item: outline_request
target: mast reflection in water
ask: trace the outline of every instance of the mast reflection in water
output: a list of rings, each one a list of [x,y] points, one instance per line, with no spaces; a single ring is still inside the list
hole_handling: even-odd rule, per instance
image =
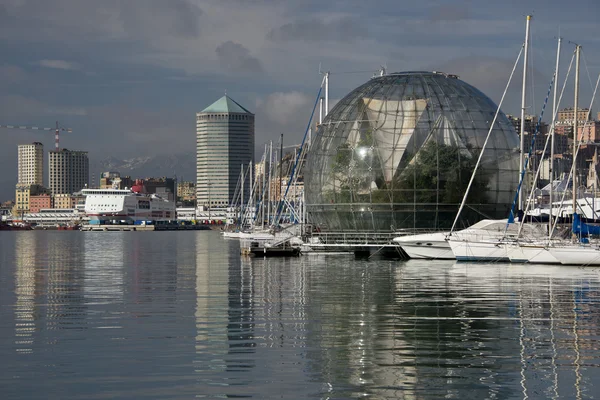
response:
[[[350,398],[368,396],[376,398],[593,398],[599,377],[599,269],[443,262],[357,260],[348,256],[307,256],[294,259],[240,258],[238,242],[224,240],[215,232],[28,232],[0,232],[0,390],[6,398],[219,398],[223,397],[280,398]]]

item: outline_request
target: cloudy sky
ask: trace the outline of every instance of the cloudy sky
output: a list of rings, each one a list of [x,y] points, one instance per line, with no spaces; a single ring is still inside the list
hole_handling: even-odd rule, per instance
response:
[[[110,155],[122,158],[190,152],[195,146],[195,114],[226,93],[256,114],[256,147],[284,132],[287,143],[300,141],[321,81],[318,68],[331,71],[331,98],[337,100],[368,79],[384,64],[389,71],[438,70],[457,74],[498,102],[524,37],[525,15],[533,12],[532,41],[533,92],[531,110],[539,109],[553,70],[557,35],[564,37],[563,72],[574,50],[568,40],[583,44],[582,73],[582,104],[590,104],[592,84],[600,71],[599,0],[408,1],[296,0],[0,0],[0,124],[53,126],[56,120],[74,130],[62,136],[62,147],[90,151],[91,164]],[[48,151],[53,146],[53,134],[2,129],[0,151],[0,200],[12,198],[16,175],[16,145],[40,140]],[[513,85],[503,111],[518,114],[520,85]],[[572,91],[566,93],[565,105],[571,105]]]

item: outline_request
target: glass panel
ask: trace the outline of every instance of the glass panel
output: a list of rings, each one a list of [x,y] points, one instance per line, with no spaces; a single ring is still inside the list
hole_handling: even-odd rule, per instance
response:
[[[304,172],[308,210],[314,223],[330,230],[365,230],[386,231],[403,228],[448,228],[452,223],[497,107],[489,98],[475,88],[455,77],[440,73],[422,72],[408,72],[375,77],[340,100],[316,131]],[[500,113],[483,158],[483,162],[468,200],[468,211],[463,214],[463,222],[479,220],[484,215],[494,218],[506,218],[518,181],[518,136],[505,115]]]

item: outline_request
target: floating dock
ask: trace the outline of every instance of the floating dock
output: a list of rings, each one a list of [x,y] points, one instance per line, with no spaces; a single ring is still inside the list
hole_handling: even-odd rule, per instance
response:
[[[188,225],[168,224],[146,225],[112,225],[84,225],[79,229],[82,231],[180,231],[203,230],[209,230],[211,229],[209,225]]]

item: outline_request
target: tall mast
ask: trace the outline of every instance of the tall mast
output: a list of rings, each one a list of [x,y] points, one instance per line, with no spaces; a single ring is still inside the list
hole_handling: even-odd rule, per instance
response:
[[[524,55],[523,74],[522,91],[521,114],[520,139],[520,162],[519,175],[523,172],[524,166],[524,133],[525,121],[526,99],[526,87],[528,59],[529,36],[531,15],[527,15],[526,29]],[[523,210],[523,202],[522,189],[520,189],[518,195],[518,204],[519,210]]]
[[[271,195],[271,182],[272,175],[273,153],[273,145],[272,141],[270,141],[269,150],[269,161],[268,182],[268,207],[267,220],[267,224],[270,224],[271,214],[271,204],[272,200]]]
[[[326,117],[328,115],[329,111],[329,72],[326,72],[325,75],[325,107],[324,116]]]
[[[244,171],[244,166],[245,165],[241,164],[241,198],[240,205],[239,218],[240,220],[238,224],[241,226],[241,220],[243,215],[244,205],[244,182],[245,178]]]
[[[550,235],[552,233],[553,219],[553,193],[554,171],[555,138],[555,129],[558,103],[557,105],[557,94],[559,71],[560,51],[562,38],[558,37],[557,55],[555,69],[555,78],[553,98],[553,116],[551,128],[551,148],[549,172],[550,187],[549,196],[549,226],[548,231]]]
[[[321,97],[319,101],[319,124],[322,124],[323,118],[323,97]]]
[[[249,183],[250,187],[249,198],[249,202],[248,200],[250,210],[252,211],[254,207],[254,203],[253,199],[255,195],[255,187],[253,179],[253,175],[254,163],[252,159],[250,160],[249,169]]]
[[[278,201],[281,202],[283,201],[282,192],[281,187],[282,189],[282,171],[283,145],[283,133],[281,134],[280,143],[280,147],[279,168],[279,185],[277,190],[278,196]]]
[[[577,213],[577,167],[576,158],[578,143],[578,109],[579,87],[579,70],[580,54],[581,46],[576,44],[576,65],[575,78],[574,101],[574,112],[573,135],[573,154],[572,195],[572,200],[573,214]]]

